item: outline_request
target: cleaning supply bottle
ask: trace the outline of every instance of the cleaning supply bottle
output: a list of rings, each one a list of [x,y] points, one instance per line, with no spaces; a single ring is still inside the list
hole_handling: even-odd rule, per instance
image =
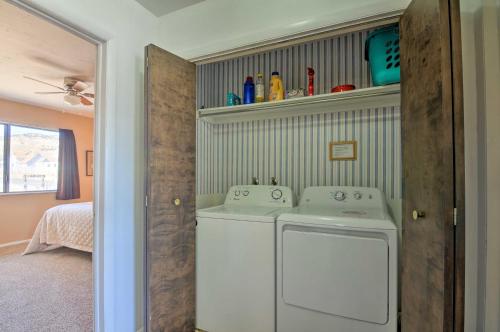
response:
[[[247,76],[246,80],[244,84],[243,103],[246,104],[250,104],[255,102],[255,87],[252,76]]]
[[[309,96],[313,96],[314,94],[314,75],[315,73],[313,68],[309,67],[307,68],[308,74],[308,94]]]
[[[255,85],[255,100],[257,103],[266,101],[265,100],[265,87],[262,73],[258,73],[257,75],[257,79]]]
[[[269,101],[274,101],[283,100],[284,98],[284,90],[282,81],[279,75],[279,72],[275,71],[273,72],[272,73],[272,77],[270,82],[270,86]]]

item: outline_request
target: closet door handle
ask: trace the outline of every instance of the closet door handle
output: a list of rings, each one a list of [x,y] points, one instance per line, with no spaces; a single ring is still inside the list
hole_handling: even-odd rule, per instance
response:
[[[419,211],[415,209],[412,212],[412,216],[413,220],[417,221],[418,219],[425,218],[425,212],[423,211]]]

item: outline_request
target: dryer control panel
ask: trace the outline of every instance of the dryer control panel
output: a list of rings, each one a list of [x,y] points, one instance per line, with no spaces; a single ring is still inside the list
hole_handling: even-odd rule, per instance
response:
[[[361,208],[380,208],[385,209],[386,205],[384,194],[377,188],[358,187],[338,186],[322,186],[318,187],[309,187],[305,189],[300,201],[299,206],[337,207],[346,208],[346,207]]]
[[[285,208],[288,207],[293,207],[295,202],[294,196],[292,191],[289,187],[281,186],[253,185],[249,185],[245,186],[234,186],[230,188],[226,196],[225,205],[252,206],[275,207]]]

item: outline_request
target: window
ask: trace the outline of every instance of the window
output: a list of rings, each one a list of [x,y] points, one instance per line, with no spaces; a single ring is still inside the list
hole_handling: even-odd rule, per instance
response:
[[[3,124],[1,128],[3,133],[2,137],[4,142],[1,149],[2,163],[1,169],[4,180],[1,188],[1,192],[22,192],[45,191],[52,191],[57,189],[58,165],[59,135],[58,131],[46,130],[7,124]]]

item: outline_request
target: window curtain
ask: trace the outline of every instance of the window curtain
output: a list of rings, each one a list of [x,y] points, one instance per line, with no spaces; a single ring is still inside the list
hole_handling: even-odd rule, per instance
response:
[[[74,134],[72,130],[60,129],[59,134],[58,180],[56,196],[56,199],[61,200],[80,199],[80,186],[78,166],[76,144]]]

